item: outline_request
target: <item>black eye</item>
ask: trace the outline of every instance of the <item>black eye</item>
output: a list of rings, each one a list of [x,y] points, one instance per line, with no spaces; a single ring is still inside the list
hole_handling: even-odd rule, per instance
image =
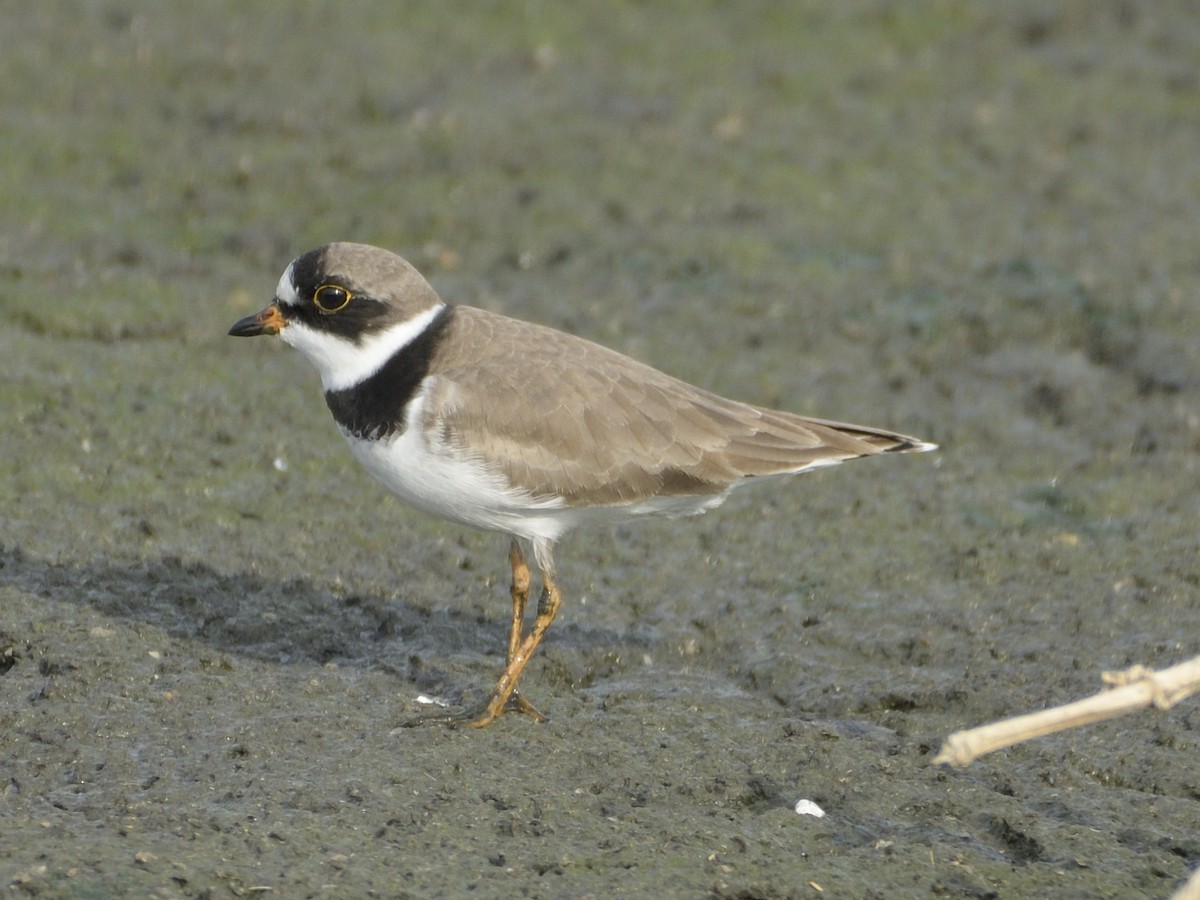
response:
[[[338,312],[350,302],[352,295],[344,289],[335,285],[322,285],[316,289],[313,298],[313,302],[320,312],[327,314]]]

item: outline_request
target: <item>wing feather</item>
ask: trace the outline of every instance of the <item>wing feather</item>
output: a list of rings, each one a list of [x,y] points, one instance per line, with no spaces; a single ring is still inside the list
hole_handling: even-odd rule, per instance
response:
[[[468,307],[456,307],[449,336],[438,346],[430,367],[431,386],[425,421],[452,451],[477,458],[535,497],[561,495],[568,505],[630,504],[665,495],[719,495],[744,478],[797,472],[811,465],[891,451],[928,448],[916,439],[883,430],[811,418],[732,401],[690,385],[611,350],[572,335]]]

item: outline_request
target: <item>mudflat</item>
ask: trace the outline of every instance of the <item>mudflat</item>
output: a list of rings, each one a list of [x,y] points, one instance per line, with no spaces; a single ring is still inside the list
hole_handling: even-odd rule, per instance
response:
[[[495,4],[211,4],[189,7],[50,2],[10,6],[0,18],[0,356],[0,882],[18,896],[278,896],[1167,897],[1200,861],[1196,703],[1042,739],[955,771],[930,762],[950,731],[1093,694],[1105,669],[1168,665],[1195,655],[1200,627],[1200,340],[1196,230],[1200,158],[1200,28],[1188,5],[1008,4]],[[704,518],[572,534],[557,550],[566,604],[521,683],[549,723],[508,716],[484,731],[399,727],[432,700],[458,706],[481,699],[501,667],[508,622],[506,539],[431,520],[386,497],[348,456],[307,362],[273,342],[226,338],[230,323],[264,305],[293,255],[338,238],[381,244],[413,260],[444,297],[579,333],[723,395],[813,415],[893,428],[940,443],[939,453],[867,460],[745,490]]]

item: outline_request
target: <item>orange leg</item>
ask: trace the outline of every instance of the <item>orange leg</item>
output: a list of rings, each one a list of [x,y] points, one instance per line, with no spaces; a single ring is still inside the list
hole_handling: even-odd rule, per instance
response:
[[[528,591],[528,570],[515,538],[510,553],[514,574],[513,590],[514,610],[513,628],[510,637],[507,666],[495,686],[491,697],[481,715],[470,723],[471,727],[480,728],[487,726],[506,711],[519,710],[542,722],[546,719],[516,691],[517,680],[556,616],[561,605],[561,594],[554,577],[553,564],[548,547],[541,547],[539,553],[543,586],[535,621],[528,635],[521,637],[521,627],[525,601]],[[525,592],[519,603],[522,615],[518,617],[518,561],[525,574]]]
[[[517,538],[513,537],[510,545],[509,558],[512,571],[512,580],[510,591],[513,603],[513,613],[506,662],[506,671],[521,650],[524,627],[524,616],[531,583],[530,572]],[[542,714],[516,690],[514,677],[514,686],[500,710],[492,714],[483,722],[483,717],[470,723],[474,727],[482,727],[506,711],[518,711],[530,716],[541,723],[547,718]],[[486,709],[491,710],[491,702]]]
[[[520,645],[524,626],[524,615],[531,582],[530,571],[518,541],[515,537],[511,540],[509,558],[512,569],[512,581],[510,589],[513,605],[513,615],[507,657],[507,663],[511,661]]]
[[[531,584],[530,571],[518,541],[514,536],[510,544],[509,559],[512,570],[511,594],[513,605],[513,612],[506,658],[506,667],[487,702],[456,713],[437,713],[420,715],[404,723],[406,727],[436,722],[453,725],[465,722],[475,728],[485,727],[506,712],[521,712],[541,722],[547,718],[516,690],[517,679],[555,617],[561,603],[561,596],[554,578],[553,562],[549,545],[544,542],[534,542],[543,582],[536,620],[528,635],[524,635],[524,617]]]

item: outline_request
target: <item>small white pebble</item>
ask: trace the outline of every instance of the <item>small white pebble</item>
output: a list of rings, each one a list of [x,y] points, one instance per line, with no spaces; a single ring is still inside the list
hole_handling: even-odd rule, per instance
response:
[[[794,811],[800,815],[809,815],[819,818],[825,816],[825,811],[812,801],[807,799],[801,799],[795,804]]]
[[[549,69],[554,67],[558,61],[559,57],[558,52],[554,46],[548,43],[544,43],[536,48],[533,58],[536,67],[543,70]]]
[[[428,695],[421,694],[416,698],[416,702],[425,705],[436,705],[443,708],[447,708],[449,705],[446,701],[436,698],[429,697]]]
[[[281,457],[276,457],[273,461],[273,466],[277,472],[285,472],[288,467],[286,460]]]

